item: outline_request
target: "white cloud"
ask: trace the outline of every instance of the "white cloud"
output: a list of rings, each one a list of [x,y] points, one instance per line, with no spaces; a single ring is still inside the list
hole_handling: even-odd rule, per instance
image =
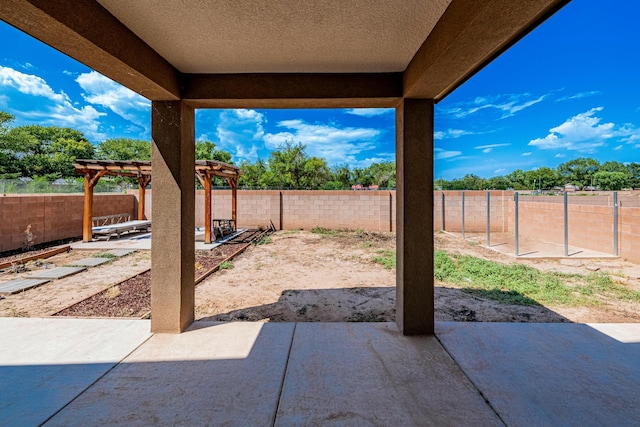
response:
[[[510,143],[501,143],[497,144],[491,144],[473,147],[476,149],[481,149],[483,153],[489,153],[495,148],[503,147],[511,145]]]
[[[453,139],[458,138],[462,136],[469,135],[473,135],[474,132],[457,129],[448,129],[444,131],[438,131],[434,132],[434,139],[438,140],[445,139]]]
[[[103,139],[107,136],[99,130],[100,126],[99,118],[105,115],[91,106],[75,107],[68,95],[62,91],[58,92],[54,91],[44,79],[38,76],[23,73],[11,68],[0,66],[0,86],[15,90],[24,95],[33,96],[39,100],[30,102],[33,106],[29,112],[15,112],[16,116],[44,126],[72,127],[81,131],[90,139],[95,141]],[[8,94],[3,94],[4,100],[8,98]]]
[[[286,130],[282,132],[264,134],[264,141],[267,148],[275,149],[287,142],[301,143],[307,146],[306,150],[309,155],[324,158],[329,165],[341,164],[345,163],[351,165],[358,163],[357,156],[364,152],[376,148],[376,143],[382,134],[382,130],[371,128],[341,127],[334,124],[313,124],[297,119],[280,121],[277,126]]]
[[[507,170],[506,168],[501,168],[494,170],[493,174],[499,175],[503,174],[508,171]]]
[[[564,154],[559,153],[554,156],[556,158],[564,158],[567,156]]]
[[[149,130],[150,116],[150,101],[127,88],[117,83],[95,71],[81,74],[75,80],[86,93],[82,97],[89,103],[99,105],[110,110],[119,116],[139,126],[145,130]]]
[[[619,145],[615,147],[614,146],[614,151],[618,151],[622,149],[623,147],[623,145]]]
[[[439,148],[434,148],[434,156],[435,160],[440,160],[444,159],[453,158],[461,155],[463,153],[460,151],[449,151]]]
[[[522,156],[526,156],[524,157],[532,155],[532,152],[526,152],[522,153]]]
[[[57,93],[49,86],[45,80],[40,77],[20,72],[11,68],[0,66],[0,86],[12,87],[13,88],[24,94],[44,97],[58,103],[70,102],[69,97],[63,92]]]
[[[258,151],[260,146],[263,146],[264,131],[263,124],[267,121],[263,114],[251,109],[237,109],[235,110],[224,110],[219,115],[219,122],[216,128],[216,139],[220,149],[227,151],[231,153],[235,161],[240,162],[245,160],[250,162],[254,162],[259,158]]]
[[[356,108],[352,109],[345,110],[345,114],[349,114],[365,117],[374,117],[392,113],[396,110],[392,108]]]
[[[586,92],[582,92],[569,96],[562,97],[556,100],[557,101],[563,101],[576,99],[580,99],[593,96],[598,95],[602,92],[598,91],[588,91]]]
[[[593,153],[597,147],[604,146],[606,141],[617,135],[614,123],[600,123],[601,119],[595,116],[596,113],[602,111],[603,107],[597,107],[585,112],[579,114],[568,119],[563,123],[551,129],[549,134],[543,138],[538,138],[530,141],[528,145],[537,147],[541,149],[563,149],[583,152],[588,153]]]
[[[473,101],[457,103],[448,108],[441,109],[440,112],[445,115],[458,119],[464,118],[477,112],[483,110],[492,109],[497,110],[503,113],[500,119],[510,117],[523,110],[543,101],[549,95],[544,95],[534,98],[527,92],[522,94],[510,94],[482,97],[476,97]]]

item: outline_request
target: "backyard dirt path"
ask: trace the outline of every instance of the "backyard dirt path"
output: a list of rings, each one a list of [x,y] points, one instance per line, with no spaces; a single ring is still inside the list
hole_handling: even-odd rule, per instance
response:
[[[395,234],[387,233],[349,232],[336,235],[312,233],[308,231],[280,231],[271,236],[272,243],[250,247],[232,262],[234,268],[220,271],[206,279],[196,287],[196,318],[211,320],[306,321],[393,321],[395,316],[395,271],[375,262],[375,258],[395,249]],[[550,322],[640,322],[640,306],[632,303],[604,304],[598,307],[576,308],[509,305],[468,293],[455,286],[436,283],[436,319],[461,321]],[[42,286],[0,300],[0,316],[25,317],[47,316],[150,267],[150,251],[140,251],[68,278],[56,280]],[[604,260],[534,260],[516,261],[543,270],[554,270],[570,273],[588,274],[596,270],[608,272],[615,281],[640,291],[640,266],[620,260]],[[505,263],[517,262],[512,258],[447,233],[435,233],[436,250],[445,249],[451,253],[467,254]],[[48,259],[52,265],[64,265],[98,252],[74,250]],[[2,282],[22,275],[5,272],[0,275]],[[41,268],[31,264],[28,269]]]

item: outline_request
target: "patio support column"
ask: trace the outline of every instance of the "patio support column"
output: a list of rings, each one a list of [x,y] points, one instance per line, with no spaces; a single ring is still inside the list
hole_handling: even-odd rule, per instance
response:
[[[434,103],[432,99],[404,99],[396,110],[397,205],[396,209],[397,231],[396,309],[396,322],[400,331],[405,335],[434,334],[433,217],[433,125]]]
[[[194,285],[195,239],[194,235],[195,223],[195,201],[194,168],[195,160],[194,109],[179,101],[153,101],[152,106],[152,160],[154,189],[152,196],[153,221],[151,291],[151,331],[158,333],[180,333],[194,321]]]

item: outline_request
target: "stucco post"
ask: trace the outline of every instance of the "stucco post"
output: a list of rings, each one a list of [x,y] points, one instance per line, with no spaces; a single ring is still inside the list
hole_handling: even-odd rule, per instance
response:
[[[396,208],[397,234],[396,307],[396,322],[400,331],[405,335],[434,334],[433,217],[433,123],[434,102],[430,99],[405,99],[396,110],[396,133],[397,193]]]
[[[179,101],[157,101],[152,103],[152,156],[153,178],[152,207],[153,228],[152,241],[151,314],[151,332],[180,333],[194,321],[194,254],[195,204],[194,167],[195,161],[194,110]]]

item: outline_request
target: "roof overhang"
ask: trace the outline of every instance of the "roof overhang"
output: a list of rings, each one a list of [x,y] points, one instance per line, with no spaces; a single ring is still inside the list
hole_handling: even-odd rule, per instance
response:
[[[191,0],[186,7],[182,2],[100,0],[3,0],[0,4],[0,19],[5,21],[153,101],[184,99],[197,108],[238,108],[393,107],[403,98],[427,98],[439,101],[568,2],[564,0],[429,0],[418,1],[372,0],[301,2],[294,0]]]

